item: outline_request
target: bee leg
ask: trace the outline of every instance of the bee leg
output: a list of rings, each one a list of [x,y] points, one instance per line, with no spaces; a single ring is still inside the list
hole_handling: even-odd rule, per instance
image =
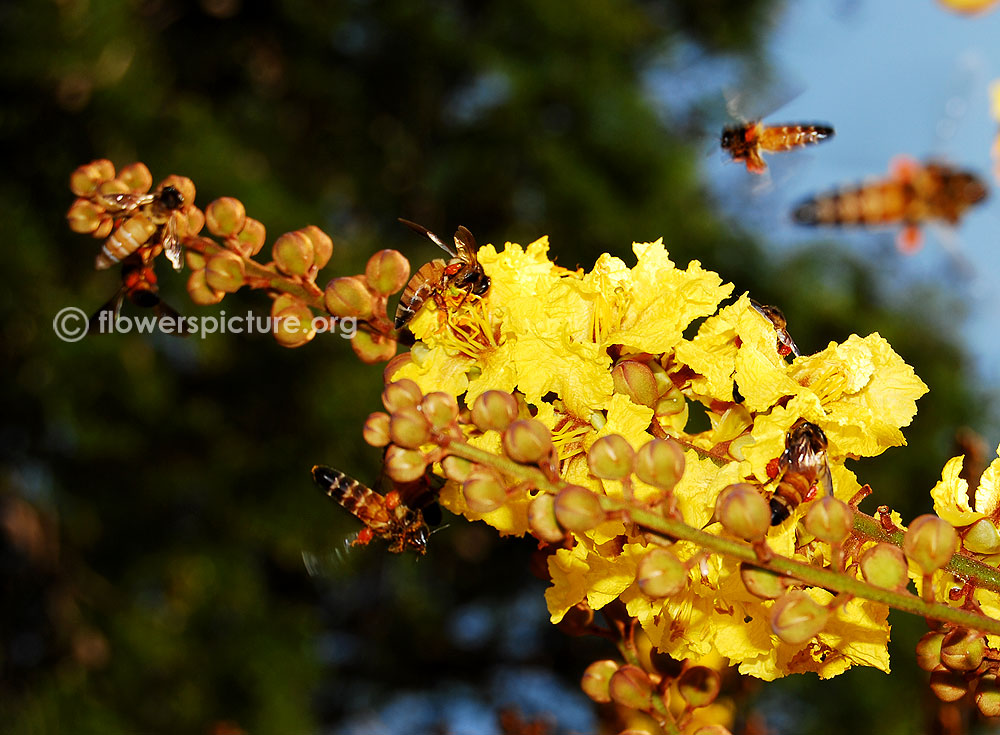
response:
[[[896,238],[896,246],[900,253],[911,255],[917,252],[921,249],[923,242],[923,237],[919,228],[915,226],[910,225],[903,228],[898,234]]]

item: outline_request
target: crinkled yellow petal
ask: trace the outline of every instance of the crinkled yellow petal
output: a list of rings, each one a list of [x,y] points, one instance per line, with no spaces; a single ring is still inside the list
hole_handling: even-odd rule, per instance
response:
[[[982,474],[975,496],[976,510],[995,518],[1000,507],[1000,445],[997,450],[998,458],[993,460],[989,466]]]
[[[415,381],[424,393],[443,391],[459,397],[468,387],[467,372],[475,362],[467,356],[451,354],[442,346],[429,347],[421,343],[411,350],[411,361],[401,367],[393,376],[394,381],[408,378]]]
[[[546,335],[530,327],[530,331],[520,334],[512,350],[512,359],[517,376],[517,385],[529,403],[538,404],[547,393],[553,392],[562,399],[570,413],[588,422],[592,412],[604,408],[613,393],[613,380],[610,373],[610,356],[595,343],[568,342],[557,335]]]
[[[548,568],[554,585],[547,589],[545,595],[552,622],[557,624],[569,609],[586,598],[591,608],[599,609],[615,599],[633,583],[638,562],[646,552],[646,548],[639,544],[626,544],[619,555],[609,558],[604,556],[587,542],[579,540],[573,549],[560,549],[548,559]]]
[[[739,464],[731,462],[720,465],[708,458],[704,458],[693,450],[687,449],[685,453],[685,468],[682,476],[673,491],[678,503],[678,507],[686,523],[696,528],[703,528],[714,516],[716,500],[719,494],[726,486],[741,481]]]
[[[931,489],[931,495],[934,501],[934,510],[937,515],[952,525],[958,527],[969,525],[984,517],[983,513],[974,512],[970,506],[969,501],[968,484],[966,480],[960,477],[963,466],[964,456],[951,457],[942,470],[942,479]]]

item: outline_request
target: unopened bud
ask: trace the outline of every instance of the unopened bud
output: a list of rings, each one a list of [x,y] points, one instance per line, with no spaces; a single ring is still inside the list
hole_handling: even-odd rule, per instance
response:
[[[473,423],[482,431],[492,430],[505,431],[518,414],[517,402],[510,393],[493,390],[489,390],[477,397],[473,404],[471,416]]]
[[[778,574],[743,562],[740,567],[741,580],[748,591],[757,597],[764,599],[778,599],[786,590],[788,585],[786,579]]]
[[[665,393],[659,398],[654,406],[654,414],[658,417],[673,416],[682,412],[687,407],[687,401],[682,391],[672,384]]]
[[[595,477],[612,480],[620,480],[631,474],[634,455],[634,451],[628,442],[621,435],[613,434],[601,438],[595,441],[588,453],[588,464],[591,472]]]
[[[88,234],[97,230],[101,223],[104,214],[102,210],[89,200],[80,198],[75,201],[67,213],[67,218],[70,230],[80,234]]]
[[[332,254],[333,246],[332,239],[324,232],[319,228],[314,225],[310,225],[300,230],[311,242],[313,249],[313,265],[318,269],[323,268],[329,261]]]
[[[528,524],[531,531],[538,539],[550,543],[557,543],[563,540],[565,534],[558,521],[555,514],[555,497],[547,493],[541,493],[531,501],[528,507]]]
[[[167,177],[157,186],[157,190],[161,190],[168,186],[172,186],[179,191],[186,205],[184,206],[193,205],[196,197],[196,189],[192,180],[184,176],[172,175]]]
[[[672,490],[683,474],[685,465],[685,459],[683,451],[677,443],[672,440],[652,439],[636,451],[633,466],[634,472],[639,479],[648,484],[664,490]]]
[[[920,668],[928,672],[933,671],[941,665],[941,650],[944,633],[935,631],[931,631],[922,636],[916,646],[916,660]]]
[[[473,463],[464,458],[453,455],[448,455],[442,461],[442,467],[444,474],[447,479],[459,482],[464,482],[470,474],[473,467]]]
[[[189,277],[186,288],[191,299],[195,304],[204,306],[219,303],[225,296],[225,292],[210,287],[207,282],[206,273],[204,269],[192,271]]]
[[[413,482],[423,477],[426,470],[426,461],[423,455],[418,451],[410,449],[406,449],[396,446],[389,446],[385,453],[384,462],[389,477],[398,482]]]
[[[378,293],[385,296],[395,293],[404,287],[409,279],[410,271],[410,265],[407,259],[398,251],[390,249],[384,249],[372,255],[367,262],[365,274],[368,285]]]
[[[820,540],[832,544],[839,544],[846,540],[853,531],[853,512],[847,504],[831,496],[823,496],[811,505],[804,519],[804,523],[807,530]]]
[[[84,197],[94,192],[101,183],[114,178],[115,172],[113,164],[108,159],[98,159],[75,169],[70,178],[70,189],[77,196]]]
[[[645,363],[634,360],[624,360],[614,367],[611,374],[614,382],[614,392],[626,395],[636,404],[651,407],[655,405],[659,397],[656,380],[651,369]]]
[[[477,468],[471,472],[463,484],[463,495],[470,510],[477,513],[488,513],[502,506],[506,499],[506,488],[494,472],[487,468]]]
[[[629,709],[643,711],[649,709],[652,703],[652,684],[644,671],[635,665],[624,665],[612,674],[609,683],[609,695],[611,700],[620,705]]]
[[[558,522],[561,527],[570,531],[583,532],[594,528],[604,520],[605,514],[601,507],[599,499],[595,493],[588,489],[577,485],[569,485],[557,494],[554,503],[554,511]]]
[[[363,432],[363,438],[369,445],[377,447],[387,446],[391,442],[390,429],[390,418],[388,414],[383,412],[373,412],[368,417],[364,425]]]
[[[890,590],[898,590],[908,583],[907,563],[903,551],[897,546],[883,542],[879,543],[865,551],[860,558],[860,567],[865,580],[878,587]]]
[[[366,364],[374,364],[391,360],[396,353],[398,345],[397,341],[389,337],[364,330],[358,329],[351,338],[351,346],[356,355]]]
[[[522,419],[512,422],[504,433],[502,442],[505,453],[516,462],[527,464],[537,463],[551,456],[554,447],[549,429],[539,421],[532,419]]]
[[[949,562],[956,549],[958,541],[957,533],[951,525],[935,515],[928,514],[920,516],[911,523],[904,536],[903,549],[907,557],[913,561],[927,574],[943,567]]]
[[[636,580],[642,593],[649,597],[656,599],[674,595],[686,588],[689,580],[688,571],[684,564],[669,550],[660,548],[652,550],[644,556],[637,566]]]
[[[594,662],[587,667],[581,681],[581,690],[594,701],[600,703],[606,703],[611,701],[609,690],[611,677],[619,670],[618,662],[611,660],[601,660]]]
[[[119,172],[117,177],[130,191],[143,193],[148,192],[153,182],[152,174],[146,165],[141,162],[134,162],[123,167]]]
[[[304,276],[314,264],[314,247],[311,239],[301,231],[295,231],[282,234],[275,242],[272,249],[272,256],[276,265],[283,273],[293,276]]]
[[[798,590],[788,593],[774,604],[770,612],[770,623],[772,631],[785,643],[796,645],[804,643],[823,630],[829,617],[828,609],[818,604],[804,591]]]
[[[382,394],[382,402],[387,411],[393,413],[404,408],[414,408],[419,405],[424,397],[419,387],[412,379],[401,379],[386,386]]]
[[[390,435],[393,443],[403,447],[415,449],[431,440],[431,429],[423,413],[414,406],[406,406],[393,411],[390,418]]]
[[[949,669],[953,671],[965,672],[975,670],[981,664],[986,652],[986,642],[984,636],[976,631],[960,628],[956,628],[947,633],[941,643],[941,663]]]
[[[266,229],[260,221],[247,217],[238,234],[227,240],[227,244],[245,257],[251,257],[257,254],[262,248],[266,240]]]
[[[291,348],[300,346],[310,341],[315,336],[316,331],[312,323],[313,314],[307,306],[293,297],[285,295],[276,299],[272,305],[272,314],[273,328],[275,339],[283,346]]]
[[[458,416],[459,408],[455,397],[449,393],[439,391],[430,393],[424,396],[421,406],[421,411],[435,430],[443,430],[450,426]]]
[[[970,552],[982,554],[995,554],[1000,552],[1000,534],[994,522],[988,518],[981,518],[969,527],[962,536],[962,546]]]
[[[360,276],[348,276],[332,279],[328,284],[324,293],[324,299],[327,310],[336,317],[355,317],[364,320],[372,316],[374,308],[374,297]]]
[[[232,293],[238,290],[245,284],[245,268],[244,261],[236,254],[230,251],[222,251],[210,257],[206,264],[206,281],[209,287],[217,290]]]
[[[730,533],[749,541],[762,541],[770,528],[771,512],[768,503],[754,486],[744,483],[738,483],[727,486],[718,496],[716,506],[716,517]]]
[[[205,209],[205,223],[210,233],[223,238],[237,235],[242,229],[246,221],[246,211],[242,201],[232,197],[222,197],[211,202]]]
[[[721,678],[718,672],[705,666],[692,666],[683,672],[677,682],[680,695],[692,708],[699,708],[707,706],[716,700],[721,689]]]
[[[692,735],[732,735],[731,731],[721,725],[715,724],[702,727],[695,731]]]
[[[989,673],[982,676],[978,682],[975,697],[976,705],[982,715],[986,717],[1000,717],[1000,686],[996,674]]]
[[[946,702],[955,702],[961,699],[968,693],[969,683],[965,675],[943,668],[931,672],[929,684],[931,690],[939,700]]]

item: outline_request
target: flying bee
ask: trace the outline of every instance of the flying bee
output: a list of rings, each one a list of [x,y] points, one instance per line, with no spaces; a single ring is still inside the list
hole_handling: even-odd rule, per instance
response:
[[[428,298],[434,298],[439,304],[444,292],[454,290],[463,292],[462,304],[470,294],[480,297],[486,294],[490,287],[490,279],[483,270],[477,259],[478,248],[472,233],[463,226],[459,226],[454,236],[455,249],[450,248],[436,235],[419,224],[400,218],[400,222],[428,238],[452,257],[447,263],[442,259],[436,259],[422,266],[410,280],[403,291],[395,315],[395,328],[399,330],[406,326]]]
[[[751,305],[755,310],[771,322],[777,334],[777,351],[783,358],[790,354],[795,357],[802,355],[787,329],[787,322],[783,313],[778,307],[761,304],[754,299],[750,299]]]
[[[106,269],[147,245],[160,245],[176,271],[181,268],[182,250],[178,233],[178,221],[179,211],[184,205],[184,195],[173,185],[167,185],[150,194],[121,193],[100,195],[97,200],[113,218],[122,220],[116,230],[108,237],[96,259],[96,269],[101,270]],[[158,244],[153,238],[160,232]]]
[[[817,485],[822,485],[823,493],[833,496],[832,478],[827,459],[828,442],[824,431],[817,425],[800,418],[786,434],[785,449],[778,461],[778,484],[770,500],[771,525],[775,527],[787,519],[799,504],[813,499],[817,493]]]
[[[741,162],[745,164],[748,171],[755,174],[763,174],[768,169],[762,155],[763,152],[782,152],[809,145],[817,144],[834,136],[834,128],[825,124],[790,124],[767,126],[758,120],[737,125],[725,126],[721,136],[721,147],[734,162]]]
[[[171,318],[176,326],[170,333],[184,335],[183,317],[160,298],[156,276],[151,263],[143,258],[139,251],[126,257],[122,262],[121,276],[122,284],[113,297],[92,315],[89,321],[89,331],[95,333],[106,333],[113,332],[125,298],[138,307],[152,309],[158,319]]]
[[[921,239],[919,227],[934,220],[956,226],[968,208],[984,200],[988,193],[985,183],[974,173],[960,170],[941,162],[920,163],[904,157],[894,160],[889,178],[820,194],[801,202],[793,212],[793,218],[797,223],[810,226],[872,227],[899,224],[904,228],[897,239],[898,247],[905,252],[911,252],[919,247]]]
[[[341,472],[325,466],[317,465],[312,470],[314,482],[332,499],[361,521],[364,525],[352,545],[366,545],[377,536],[389,542],[389,550],[394,553],[412,550],[423,556],[426,552],[426,545],[431,532],[422,510],[405,503],[403,489],[394,489],[383,495]]]

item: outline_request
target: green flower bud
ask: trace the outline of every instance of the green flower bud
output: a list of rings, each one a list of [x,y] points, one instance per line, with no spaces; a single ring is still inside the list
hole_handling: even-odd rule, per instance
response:
[[[266,229],[260,221],[247,216],[242,227],[237,235],[227,239],[226,245],[245,257],[251,257],[257,254],[262,248],[266,240]]]
[[[426,460],[420,452],[412,449],[405,449],[398,446],[390,445],[386,451],[384,458],[384,463],[390,478],[398,482],[413,482],[423,477],[426,470]]]
[[[652,407],[656,404],[659,394],[657,384],[652,371],[645,363],[634,360],[623,360],[614,367],[611,374],[614,382],[614,392],[626,395],[636,404]]]
[[[624,665],[612,674],[609,683],[609,696],[612,701],[626,708],[641,711],[648,710],[652,705],[652,696],[653,686],[645,672],[637,666],[631,665]]]
[[[655,599],[674,595],[685,589],[689,581],[688,570],[675,554],[667,549],[660,548],[652,550],[643,557],[639,563],[636,574],[636,580],[642,593],[647,596]]]
[[[214,289],[207,284],[206,273],[204,269],[191,271],[187,284],[187,290],[190,297],[195,304],[204,306],[218,303],[223,300],[226,292]]]
[[[588,464],[591,472],[595,477],[612,480],[621,480],[631,474],[634,455],[634,451],[625,438],[615,434],[603,437],[595,441],[588,453]]]
[[[705,666],[692,666],[683,672],[677,682],[680,695],[692,708],[699,708],[707,706],[716,700],[721,689],[721,678],[718,672]]]
[[[471,416],[473,423],[482,431],[494,430],[499,431],[505,431],[518,414],[517,402],[511,394],[501,391],[489,390],[477,397],[473,404]]]
[[[502,506],[507,497],[506,488],[494,472],[487,468],[481,467],[473,470],[463,484],[463,494],[469,509],[477,513],[488,513]]]
[[[865,580],[870,583],[881,588],[891,590],[899,590],[908,583],[907,563],[902,550],[897,546],[886,543],[879,543],[864,552],[860,559],[860,567]]]
[[[947,564],[956,550],[958,542],[957,532],[949,523],[934,515],[927,514],[919,517],[912,522],[904,535],[903,549],[907,557],[914,562],[927,574],[941,568]]]
[[[237,235],[243,229],[246,219],[246,211],[242,202],[232,197],[222,197],[211,202],[205,209],[205,223],[210,233],[223,238]]]
[[[138,192],[148,192],[152,185],[153,181],[152,174],[146,165],[141,162],[134,162],[123,167],[119,172],[117,178],[120,181],[131,191]]]
[[[975,698],[976,705],[982,715],[986,717],[1000,717],[1000,687],[995,673],[988,673],[979,678]]]
[[[931,672],[929,684],[931,690],[939,700],[946,702],[955,702],[963,698],[969,692],[969,683],[965,675],[943,668]]]
[[[458,418],[459,408],[455,397],[445,392],[432,392],[425,396],[421,404],[421,410],[433,428],[440,431],[450,426]]]
[[[374,310],[374,298],[361,276],[348,276],[331,279],[324,292],[324,300],[327,310],[336,317],[356,317],[362,320],[370,319]]]
[[[431,438],[431,428],[426,418],[416,406],[406,406],[393,411],[390,418],[390,436],[394,444],[408,448],[415,449],[429,442]]]
[[[716,506],[716,517],[731,534],[752,542],[762,541],[770,528],[771,511],[767,502],[754,486],[745,483],[738,483],[727,486],[718,496]]]
[[[363,432],[363,438],[370,446],[381,447],[386,446],[391,442],[390,429],[390,418],[388,414],[383,412],[373,412],[368,417],[364,425]]]
[[[594,662],[587,667],[581,681],[581,690],[594,701],[600,703],[606,703],[611,701],[609,689],[611,677],[619,670],[619,664],[614,660],[601,660]]]
[[[544,424],[534,419],[520,419],[512,422],[504,433],[502,442],[505,453],[514,461],[524,464],[532,464],[540,462],[551,456],[554,448],[549,430]]]
[[[186,206],[193,205],[196,197],[196,190],[193,182],[190,178],[182,176],[172,175],[165,178],[157,187],[158,191],[168,186],[172,186],[178,190],[182,196]]]
[[[986,554],[997,554],[1000,550],[1000,532],[994,522],[987,518],[982,518],[970,526],[964,533],[962,539],[962,544],[965,549],[973,553]]]
[[[685,410],[687,406],[687,400],[682,391],[678,388],[671,384],[667,391],[661,395],[654,406],[654,414],[658,417],[673,416],[679,414]]]
[[[384,389],[381,397],[384,406],[388,412],[393,413],[403,408],[416,408],[424,398],[419,386],[412,380],[406,378],[389,384]]]
[[[693,733],[693,735],[732,735],[731,731],[721,725],[715,724],[702,727]]]
[[[70,189],[76,196],[85,197],[95,192],[100,184],[114,178],[115,172],[113,164],[108,159],[99,159],[78,167],[70,176]]]
[[[66,214],[70,230],[80,234],[88,234],[96,231],[100,225],[105,212],[88,199],[77,199]]]
[[[944,637],[941,644],[941,662],[944,666],[953,671],[964,672],[975,670],[982,662],[986,652],[986,641],[984,636],[976,631],[961,628],[957,628],[948,632]]]
[[[944,633],[935,631],[932,631],[925,634],[918,642],[916,646],[916,659],[919,667],[924,670],[929,672],[933,671],[941,666],[941,650]]]
[[[784,577],[768,570],[745,563],[741,563],[740,569],[741,579],[744,585],[749,592],[757,597],[764,599],[777,599],[786,591],[788,582]]]
[[[554,503],[554,511],[558,522],[561,527],[570,531],[583,532],[594,528],[604,520],[605,515],[597,495],[589,489],[576,485],[568,485],[556,497]]]
[[[367,262],[365,275],[369,286],[378,293],[384,296],[388,296],[402,289],[409,280],[410,272],[410,265],[407,259],[398,251],[390,249],[384,249],[371,256]]]
[[[245,284],[245,268],[244,261],[237,255],[229,251],[222,251],[210,257],[206,264],[206,281],[209,287],[216,290],[232,293],[238,290]],[[309,318],[311,322],[311,312]]]
[[[549,543],[558,543],[564,539],[565,534],[558,521],[555,514],[555,497],[547,493],[541,493],[531,501],[528,507],[528,524],[531,531],[539,540]]]
[[[398,344],[394,339],[359,329],[351,338],[351,346],[356,355],[367,364],[374,364],[391,360],[396,352]]]
[[[847,504],[832,496],[823,496],[811,505],[804,519],[805,528],[817,538],[822,541],[832,544],[842,543],[851,535],[853,528],[853,512]]]
[[[664,490],[672,490],[683,474],[685,465],[685,460],[683,451],[677,443],[672,440],[653,439],[644,445],[636,452],[633,465],[634,472],[639,479],[648,484]]]
[[[453,455],[448,455],[442,461],[442,468],[446,478],[459,482],[464,482],[468,477],[474,466],[472,462],[463,458]]]
[[[312,240],[300,230],[286,233],[280,236],[275,242],[272,248],[272,256],[277,267],[284,273],[291,276],[304,276],[314,264],[315,254]]]
[[[291,348],[300,346],[310,341],[315,336],[316,331],[312,324],[313,315],[308,306],[294,298],[286,296],[275,300],[272,306],[273,327],[275,339],[283,346]]]
[[[323,268],[328,262],[332,254],[333,246],[332,239],[324,232],[319,228],[313,225],[310,225],[299,231],[311,241],[314,255],[313,260],[314,266],[318,269]]]
[[[804,643],[822,631],[829,617],[828,609],[818,604],[804,591],[798,590],[787,593],[774,604],[770,612],[770,623],[772,631],[785,643],[796,645]]]

